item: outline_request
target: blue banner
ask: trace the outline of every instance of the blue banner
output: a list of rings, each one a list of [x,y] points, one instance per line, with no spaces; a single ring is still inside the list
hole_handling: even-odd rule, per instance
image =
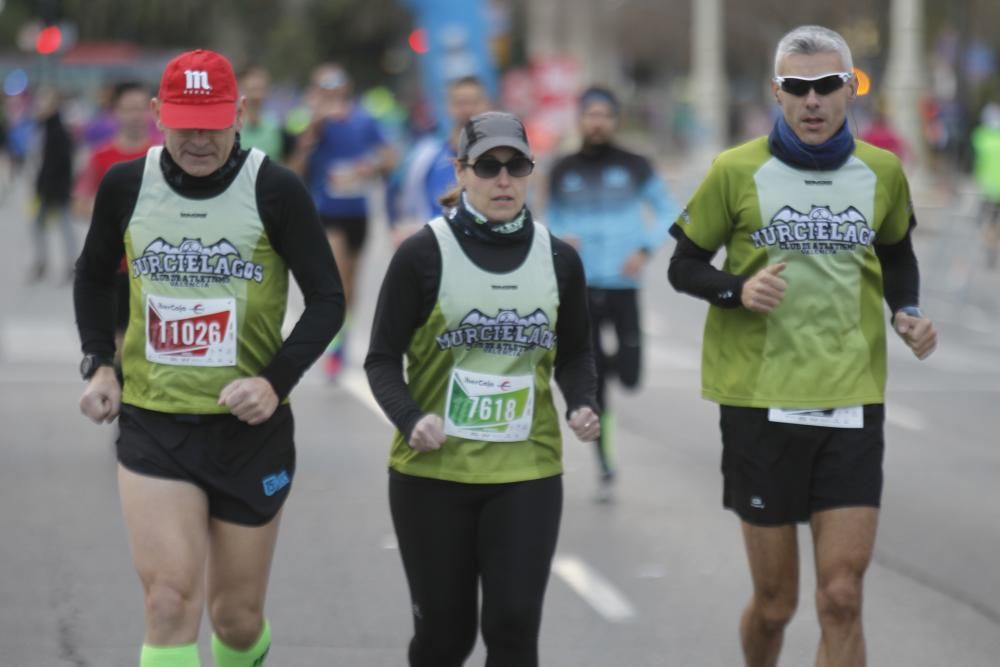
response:
[[[447,116],[445,94],[448,81],[473,74],[482,80],[493,99],[497,97],[497,75],[490,48],[492,38],[487,9],[487,0],[404,0],[413,13],[416,27],[425,31],[427,50],[425,54],[418,55],[425,96],[432,109],[440,131],[447,132],[451,124]]]

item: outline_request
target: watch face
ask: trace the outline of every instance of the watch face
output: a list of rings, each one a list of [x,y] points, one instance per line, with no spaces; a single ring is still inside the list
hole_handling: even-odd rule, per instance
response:
[[[96,355],[92,354],[88,354],[83,357],[80,364],[80,372],[83,379],[88,380],[93,376],[98,368],[103,365],[111,365],[111,362],[103,359]]]

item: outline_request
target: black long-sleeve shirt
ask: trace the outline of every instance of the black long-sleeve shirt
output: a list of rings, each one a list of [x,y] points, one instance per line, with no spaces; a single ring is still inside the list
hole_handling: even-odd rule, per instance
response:
[[[440,250],[432,229],[425,227],[401,245],[389,265],[379,296],[365,367],[371,388],[377,401],[396,428],[408,439],[412,428],[424,413],[409,391],[403,375],[403,359],[414,331],[426,322],[438,298],[442,266]],[[578,255],[568,244],[552,236],[552,252],[560,299],[556,323],[557,349],[554,365],[554,375],[570,411],[587,405],[596,411],[596,372],[594,367],[584,271]],[[471,261],[484,270],[499,273],[512,271],[524,261],[532,245],[532,236],[513,244],[497,244],[472,236],[456,234],[459,244]]]
[[[283,167],[265,158],[255,184],[258,211],[270,243],[286,262],[303,294],[305,309],[292,331],[260,375],[268,380],[280,398],[286,397],[303,374],[322,352],[342,323],[345,309],[343,291],[338,271],[318,218],[312,199],[298,177]],[[102,181],[96,196],[93,217],[81,256],[77,261],[74,294],[77,323],[83,352],[110,358],[114,351],[114,276],[124,253],[124,234],[137,202],[146,157],[112,166]],[[193,177],[186,173],[163,150],[160,165],[167,183],[179,195],[193,199],[206,199],[217,196],[227,189],[241,169],[249,152],[237,146],[224,166],[207,177]]]

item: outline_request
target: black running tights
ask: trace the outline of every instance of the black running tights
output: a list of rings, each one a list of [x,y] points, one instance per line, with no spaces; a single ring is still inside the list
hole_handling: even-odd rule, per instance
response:
[[[506,484],[469,484],[421,478],[390,471],[389,495],[392,516],[411,596],[414,632],[409,648],[410,667],[460,667],[474,648],[477,630],[478,591],[482,588],[482,633],[487,652],[486,667],[534,667],[538,665],[538,640],[543,601],[558,534],[562,502],[562,476]]]

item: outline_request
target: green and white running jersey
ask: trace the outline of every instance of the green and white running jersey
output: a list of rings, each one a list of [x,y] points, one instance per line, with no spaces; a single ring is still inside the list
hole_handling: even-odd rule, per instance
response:
[[[181,197],[165,182],[159,164],[162,147],[153,147],[147,154],[140,191],[124,237],[130,284],[130,316],[123,349],[124,403],[167,413],[209,414],[229,412],[217,403],[221,389],[234,379],[253,376],[268,364],[282,343],[280,328],[285,314],[288,284],[286,263],[271,245],[256,206],[256,180],[265,154],[253,148],[232,184],[222,194],[205,200]]]
[[[490,273],[478,267],[464,253],[448,223],[441,217],[429,223],[440,247],[442,270],[437,301],[425,324],[415,330],[406,354],[409,389],[422,410],[443,416],[447,440],[439,450],[422,453],[413,450],[397,431],[390,454],[390,466],[405,474],[468,483],[502,483],[535,479],[556,475],[562,471],[559,420],[552,398],[551,378],[556,346],[556,325],[559,296],[548,231],[535,223],[532,246],[522,265],[508,273]]]
[[[907,181],[896,156],[858,140],[853,156],[835,171],[799,170],[780,161],[769,152],[766,136],[720,154],[677,222],[687,237],[701,248],[712,251],[725,247],[724,271],[748,277],[767,265],[785,261],[788,267],[780,275],[788,282],[784,300],[770,315],[757,314],[743,308],[727,309],[711,306],[705,326],[702,365],[703,397],[727,406],[827,408],[883,402],[886,377],[885,327],[881,268],[872,244],[893,244],[903,239],[908,229],[912,208]]]

